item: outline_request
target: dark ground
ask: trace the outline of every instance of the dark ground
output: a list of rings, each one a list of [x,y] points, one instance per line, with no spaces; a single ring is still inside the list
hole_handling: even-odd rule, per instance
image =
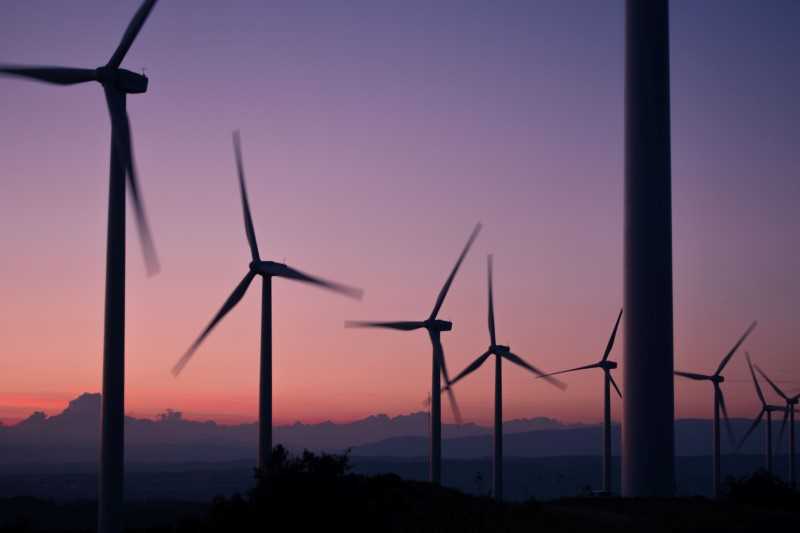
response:
[[[229,499],[203,503],[171,502],[140,502],[127,505],[125,522],[129,531],[182,532],[311,531],[407,531],[468,532],[472,531],[607,532],[687,533],[702,532],[743,532],[772,530],[776,528],[795,528],[800,515],[800,508],[796,502],[782,508],[769,508],[757,504],[729,502],[717,503],[701,498],[657,500],[628,500],[592,497],[564,499],[541,503],[535,501],[497,506],[490,498],[466,495],[452,489],[436,488],[426,483],[403,481],[393,476],[357,480],[359,488],[341,491],[340,496],[319,507],[316,496],[290,489],[287,496],[294,504],[264,504],[257,510],[259,499]],[[93,531],[96,510],[94,502],[88,501],[57,504],[53,502],[28,498],[0,499],[0,532],[46,531],[59,532]],[[326,497],[337,493],[325,490]]]
[[[206,502],[218,495],[228,496],[248,490],[253,484],[253,460],[227,462],[199,463],[128,464],[126,475],[126,498],[131,501],[171,501]],[[506,497],[510,500],[523,501],[532,498],[544,500],[576,496],[587,492],[587,488],[599,489],[601,465],[599,457],[591,456],[541,458],[507,458],[505,468]],[[0,497],[30,496],[64,502],[95,499],[97,483],[95,464],[74,463],[55,466],[33,465],[0,466]],[[486,495],[491,487],[491,466],[488,459],[445,460],[443,467],[443,484],[471,494]],[[393,473],[405,479],[424,481],[427,477],[427,459],[367,458],[352,457],[351,462],[355,473],[370,475]],[[683,496],[710,495],[711,457],[677,457],[678,495]],[[762,465],[762,459],[759,455],[723,456],[723,474],[739,477],[752,473]],[[788,457],[779,455],[776,459],[776,473],[787,473]],[[618,471],[615,471],[614,486],[619,487]]]
[[[192,502],[178,499],[129,497],[125,521],[129,531],[214,532],[262,531],[271,529],[301,531],[459,531],[526,531],[659,532],[758,531],[766,528],[795,527],[800,515],[800,493],[789,488],[784,482],[762,471],[727,482],[725,499],[716,503],[701,497],[639,500],[587,496],[556,499],[544,502],[529,498],[523,502],[498,504],[490,498],[414,480],[405,480],[394,474],[370,475],[354,474],[348,456],[305,453],[299,456],[290,456],[280,447],[275,450],[269,477],[253,472],[248,489],[241,494]],[[97,507],[91,499],[61,501],[18,496],[0,499],[0,531],[92,531]],[[142,479],[132,476],[130,482],[149,486],[156,493],[160,485],[207,485],[216,474],[230,472],[226,469],[201,471],[190,468],[184,471],[140,473]],[[69,486],[69,474],[61,473],[63,483]],[[550,465],[555,471],[566,465]]]
[[[585,496],[498,504],[489,497],[405,479],[395,474],[367,475],[355,473],[348,456],[305,453],[300,456],[290,456],[280,447],[274,451],[271,475],[262,476],[252,470],[241,494],[202,499],[203,491],[235,491],[245,465],[209,465],[204,470],[195,465],[139,471],[127,480],[138,492],[129,493],[125,522],[129,531],[174,532],[241,532],[270,530],[315,531],[411,531],[418,532],[521,531],[663,532],[756,531],[771,528],[795,527],[800,516],[800,493],[787,487],[781,480],[762,472],[737,479],[730,478],[723,501],[715,502],[701,497],[639,500]],[[60,472],[50,472],[42,477],[26,477],[23,471],[4,479],[4,490],[20,493],[38,491],[59,493],[61,501],[23,496],[0,498],[0,531],[93,531],[97,505],[90,499],[64,498],[67,488],[77,494],[87,482],[95,480],[92,474],[72,475],[68,465]],[[532,460],[509,461],[513,487],[518,485],[525,475],[533,475],[530,482],[542,486],[558,482],[564,491],[563,476],[555,473],[597,469],[596,458],[573,458],[570,464]],[[408,470],[411,475],[424,475],[424,464],[417,461],[361,464],[359,468]],[[482,462],[455,462],[446,464],[452,475],[462,471],[466,484],[469,472]],[[682,462],[681,469],[691,470],[708,465],[708,460]],[[487,482],[473,479],[476,491],[484,492]],[[193,494],[199,501],[186,501],[175,494]],[[741,461],[727,461],[743,468]]]

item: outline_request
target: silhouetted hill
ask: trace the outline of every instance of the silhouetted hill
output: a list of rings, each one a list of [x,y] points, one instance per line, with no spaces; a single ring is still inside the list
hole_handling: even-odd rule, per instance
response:
[[[504,436],[504,453],[506,457],[540,457],[563,456],[599,455],[603,428],[598,425],[577,427],[545,428],[533,431],[511,433],[507,431]],[[403,436],[352,447],[352,454],[357,457],[424,457],[428,452],[428,440],[423,436]],[[712,425],[710,420],[684,419],[675,422],[676,453],[681,456],[700,456],[709,454],[711,450]],[[487,434],[445,439],[443,446],[444,455],[451,458],[470,458],[490,456],[492,452],[491,435]],[[742,449],[741,453],[758,454],[761,448],[759,434],[750,437]],[[752,422],[744,419],[731,419],[735,434],[742,435]],[[616,456],[620,448],[620,426],[612,425],[612,449]],[[728,454],[735,452],[733,446],[723,437],[722,452]],[[777,453],[787,453],[785,444]]]
[[[186,420],[180,412],[168,410],[155,420],[126,417],[126,458],[128,462],[145,463],[149,462],[170,463],[233,461],[254,458],[257,438],[256,424],[221,425],[211,421]],[[0,465],[6,469],[15,465],[35,463],[65,464],[96,461],[98,450],[101,399],[99,394],[84,394],[70,402],[64,411],[51,417],[38,411],[16,425],[0,427]],[[342,451],[352,447],[353,456],[410,458],[427,456],[428,417],[425,412],[393,417],[376,415],[348,423],[294,424],[275,428],[275,440],[291,450]],[[504,425],[506,436],[504,444],[506,457],[536,457],[590,455],[599,454],[600,425],[565,425],[548,417],[507,421]],[[443,454],[449,458],[481,458],[491,454],[490,428],[471,424],[444,426]],[[678,420],[676,424],[676,446],[679,455],[706,455],[710,452],[711,426],[708,420]],[[759,453],[761,441],[756,434],[745,445],[742,453]],[[740,435],[750,421],[738,419],[732,422],[736,431]],[[619,428],[615,425],[613,435],[614,449],[619,450]],[[727,440],[723,438],[723,452],[731,452]]]
[[[211,421],[196,421],[183,418],[182,413],[168,409],[155,420],[126,417],[126,459],[135,462],[227,461],[248,458],[254,456],[257,439],[257,424],[221,425]],[[84,393],[70,402],[64,412],[51,416],[38,411],[15,425],[0,427],[0,464],[41,462],[56,463],[92,461],[96,458],[99,435],[101,398],[99,394]],[[379,414],[349,423],[324,422],[317,424],[296,423],[275,428],[275,440],[294,450],[304,449],[337,451],[389,438],[428,435],[428,416],[424,411],[395,417]],[[509,421],[505,424],[508,432],[564,427],[557,421],[542,417]],[[470,423],[459,425],[444,424],[443,432],[445,439],[488,434],[489,428]]]

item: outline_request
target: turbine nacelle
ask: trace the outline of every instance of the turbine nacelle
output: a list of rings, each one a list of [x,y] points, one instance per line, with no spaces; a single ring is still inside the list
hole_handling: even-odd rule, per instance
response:
[[[510,346],[502,345],[495,345],[490,347],[491,351],[497,354],[501,354],[510,352]]]
[[[126,69],[104,66],[95,69],[97,81],[104,85],[109,85],[121,92],[129,94],[137,94],[146,93],[148,86],[148,78],[144,75],[133,72]]]
[[[250,264],[250,270],[258,275],[267,276],[280,276],[286,273],[287,269],[285,264],[272,261],[252,261]]]
[[[605,360],[598,363],[599,368],[601,368],[605,370],[612,370],[617,368],[618,367],[618,363],[614,361]]]
[[[425,327],[430,330],[442,332],[443,331],[451,331],[453,327],[453,323],[449,321],[438,319],[430,319],[425,321]]]

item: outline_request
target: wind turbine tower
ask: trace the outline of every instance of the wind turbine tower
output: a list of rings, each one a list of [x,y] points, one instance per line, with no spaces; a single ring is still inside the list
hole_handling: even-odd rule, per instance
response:
[[[788,421],[789,425],[789,452],[790,474],[790,483],[792,488],[796,488],[796,462],[795,423],[795,413],[796,407],[800,401],[800,394],[795,395],[790,397],[773,381],[769,377],[758,365],[754,365],[756,369],[769,384],[773,389],[786,403],[784,415],[778,439],[778,445],[779,447]]]
[[[746,351],[746,357],[749,369],[756,392],[761,405],[761,409],[751,425],[741,439],[737,447],[737,450],[741,448],[744,443],[757,427],[764,417],[766,417],[766,423],[764,427],[764,441],[765,461],[767,470],[771,475],[773,472],[773,455],[772,432],[772,412],[786,412],[786,407],[770,404],[767,400],[762,391],[755,373],[750,355]]]
[[[599,362],[553,373],[548,376],[552,376],[590,369],[598,368],[604,371],[604,397],[603,448],[603,486],[602,493],[606,495],[611,494],[612,476],[611,423],[611,390],[612,386],[620,398],[624,397],[610,372],[618,367],[617,362],[609,360],[609,356],[613,348],[620,321],[622,317],[621,309],[602,357]]]
[[[192,358],[203,341],[218,324],[243,298],[253,280],[258,276],[262,279],[259,384],[258,447],[257,463],[259,469],[269,469],[272,453],[272,319],[273,315],[272,294],[272,278],[283,278],[317,286],[356,299],[361,299],[363,292],[361,290],[306,274],[283,263],[262,260],[257,241],[245,181],[245,176],[239,133],[234,131],[233,140],[241,204],[243,213],[245,234],[252,257],[245,275],[207,326],[175,365],[172,371],[176,378]]]
[[[734,445],[733,431],[731,425],[721,386],[725,379],[722,372],[743,342],[758,324],[753,322],[728,353],[723,357],[714,374],[709,375],[680,371],[675,371],[675,375],[697,381],[709,381],[713,387],[714,402],[713,407],[712,466],[713,492],[715,498],[720,498],[722,494],[721,463],[721,441],[720,412],[724,417],[727,431],[730,442]]]
[[[545,379],[551,384],[563,390],[565,385],[549,375],[544,373],[511,351],[509,345],[498,345],[496,337],[493,297],[492,257],[490,254],[487,259],[488,299],[488,325],[490,344],[485,352],[480,355],[447,385],[447,391],[456,383],[482,366],[490,356],[495,355],[494,420],[493,443],[493,474],[494,496],[497,501],[503,501],[503,453],[502,402],[502,360],[505,359]]]
[[[453,326],[452,322],[437,318],[456,275],[469,250],[481,229],[481,224],[477,224],[468,239],[466,244],[438,295],[433,310],[426,320],[418,321],[393,321],[389,322],[363,321],[347,321],[344,326],[351,327],[388,329],[399,331],[411,331],[421,329],[427,330],[432,345],[431,402],[430,410],[429,457],[429,480],[436,485],[441,483],[442,439],[441,404],[441,394],[442,390],[441,379],[444,378],[450,402],[450,406],[453,411],[456,422],[460,424],[461,418],[454,395],[450,386],[450,380],[445,361],[444,350],[441,339],[441,333],[452,330]]]
[[[123,530],[124,432],[125,306],[126,236],[126,188],[130,193],[148,272],[153,275],[160,269],[145,213],[133,157],[131,128],[127,108],[127,95],[146,93],[149,78],[121,67],[122,63],[155,5],[157,0],[145,0],[132,18],[119,44],[106,64],[95,69],[17,65],[0,65],[0,75],[16,76],[64,86],[94,82],[102,85],[111,121],[111,147],[107,231],[103,357],[100,455],[98,497],[98,530],[102,533],[115,533]]]
[[[674,422],[671,197],[668,0],[626,0],[625,104],[624,305],[625,310],[623,387],[625,391],[622,431],[622,495],[628,497],[661,497],[674,495]]]

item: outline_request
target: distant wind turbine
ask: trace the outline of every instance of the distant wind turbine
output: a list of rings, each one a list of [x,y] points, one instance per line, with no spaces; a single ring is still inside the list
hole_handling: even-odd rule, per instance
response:
[[[145,0],[127,27],[120,43],[107,63],[95,69],[89,69],[43,66],[0,65],[0,74],[22,77],[59,85],[71,85],[93,81],[99,82],[103,87],[111,121],[111,151],[107,238],[103,371],[102,413],[98,513],[98,528],[101,533],[119,532],[123,530],[122,516],[124,461],[124,328],[125,294],[125,207],[126,176],[142,245],[148,274],[155,274],[160,268],[145,213],[133,159],[130,125],[126,107],[126,95],[145,93],[148,86],[148,77],[120,68],[122,62],[155,4],[157,0]]]
[[[271,261],[262,261],[259,253],[247,194],[238,132],[234,132],[233,138],[245,230],[252,257],[247,274],[233,291],[216,315],[173,368],[172,372],[177,377],[192,357],[202,342],[227,313],[236,306],[243,297],[254,278],[260,275],[262,279],[259,411],[258,468],[269,468],[272,446],[272,278],[277,277],[290,279],[315,285],[357,299],[362,297],[361,290],[307,275],[284,264]]]
[[[503,463],[502,440],[502,359],[504,358],[543,378],[553,385],[562,389],[566,388],[564,384],[541,371],[510,351],[510,346],[497,345],[496,338],[493,299],[492,266],[492,258],[490,254],[487,259],[488,299],[488,324],[490,343],[488,349],[453,379],[447,388],[448,391],[461,379],[478,369],[491,355],[495,355],[495,393],[494,416],[494,450],[493,459],[494,493],[496,501],[503,501],[503,482],[502,471]]]
[[[553,376],[582,370],[598,368],[602,369],[604,373],[604,415],[603,438],[603,492],[607,494],[611,492],[611,473],[612,469],[611,452],[611,398],[610,389],[612,385],[621,399],[622,394],[617,384],[611,374],[611,370],[618,368],[617,363],[608,359],[614,345],[615,339],[622,315],[623,311],[620,310],[604,353],[600,361],[592,364],[548,374],[548,376]]]
[[[393,322],[349,321],[345,323],[345,327],[376,328],[409,331],[420,329],[427,329],[433,348],[432,359],[432,375],[430,416],[431,420],[430,431],[430,468],[429,477],[431,482],[437,484],[441,483],[441,377],[444,377],[446,385],[450,383],[445,360],[444,351],[441,341],[441,332],[452,330],[453,322],[442,320],[437,318],[448,292],[459,269],[468,252],[481,229],[481,224],[477,224],[472,232],[455,265],[438,295],[433,310],[427,319],[423,321],[397,321]],[[448,389],[449,400],[457,423],[461,421],[460,413],[452,391]]]
[[[792,488],[796,487],[796,470],[795,457],[796,453],[795,436],[795,409],[800,401],[800,394],[789,396],[782,391],[767,375],[757,364],[755,368],[770,385],[777,394],[786,402],[786,406],[784,416],[779,434],[778,441],[780,445],[786,427],[787,417],[789,421],[789,445],[790,467],[790,480]]]
[[[720,410],[724,417],[729,440],[733,446],[735,441],[721,386],[726,379],[720,374],[741,345],[757,325],[757,322],[753,322],[728,353],[723,358],[714,374],[708,375],[679,371],[674,371],[675,375],[694,380],[711,382],[714,388],[713,463],[713,489],[715,498],[721,498],[721,462],[720,439]]]
[[[746,351],[746,357],[749,369],[755,388],[758,397],[762,406],[756,418],[751,425],[740,441],[737,449],[740,449],[746,440],[758,426],[758,425],[766,414],[765,437],[765,444],[766,464],[769,474],[773,473],[773,453],[771,425],[773,412],[784,412],[785,408],[781,406],[772,405],[767,402],[758,382],[750,356]]]

